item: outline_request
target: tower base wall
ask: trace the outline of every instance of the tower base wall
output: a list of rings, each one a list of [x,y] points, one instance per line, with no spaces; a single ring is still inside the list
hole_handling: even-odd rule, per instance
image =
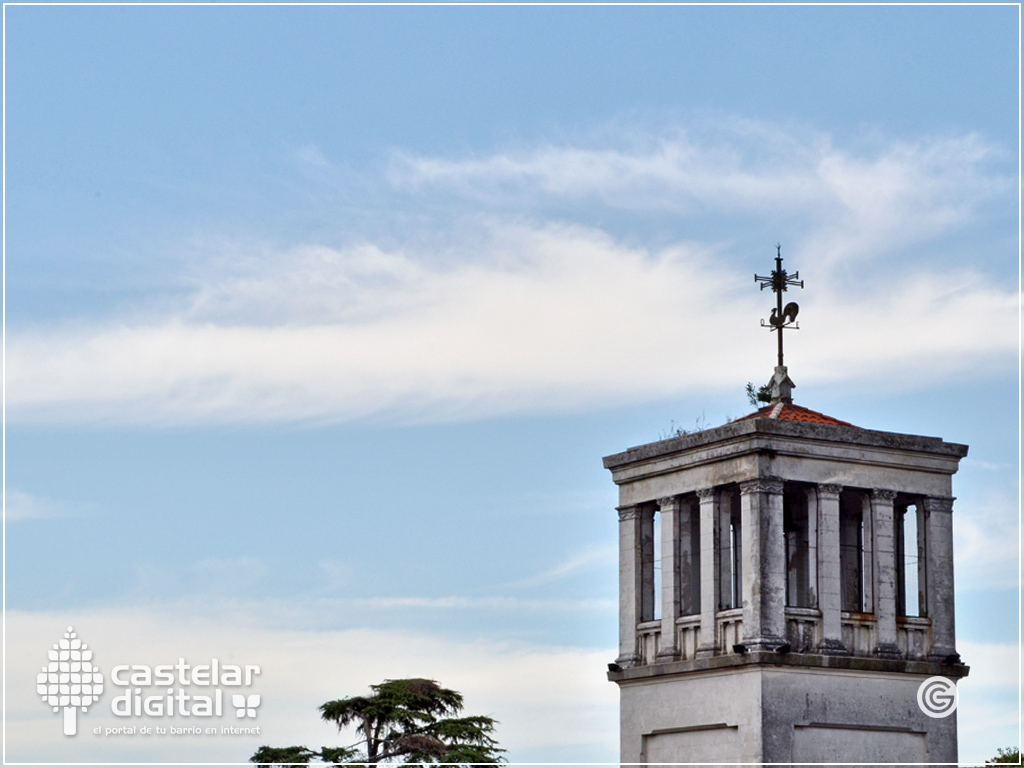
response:
[[[914,673],[864,669],[833,669],[811,666],[751,663],[721,668],[638,676],[619,680],[621,704],[621,762],[626,763],[871,763],[957,763],[956,713],[944,718],[927,717],[918,706],[916,694],[921,683],[930,676],[943,673],[955,680],[963,674],[948,668]]]

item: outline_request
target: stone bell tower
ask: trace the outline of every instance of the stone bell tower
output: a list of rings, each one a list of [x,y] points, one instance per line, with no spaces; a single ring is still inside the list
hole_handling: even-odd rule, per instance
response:
[[[867,430],[794,404],[789,376],[782,359],[782,330],[796,327],[797,304],[780,305],[786,285],[803,285],[786,275],[779,256],[771,278],[755,278],[773,287],[779,301],[767,326],[779,334],[778,363],[771,384],[771,402],[753,414],[720,427],[632,448],[603,460],[619,487],[620,595],[619,653],[607,676],[621,688],[621,762],[956,763],[957,755],[956,715],[929,716],[918,702],[918,690],[926,679],[939,675],[955,682],[969,673],[956,651],[953,602],[952,477],[968,447],[935,438]]]

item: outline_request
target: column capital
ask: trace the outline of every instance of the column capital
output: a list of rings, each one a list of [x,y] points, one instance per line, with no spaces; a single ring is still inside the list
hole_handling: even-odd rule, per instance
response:
[[[871,490],[871,497],[873,501],[879,501],[887,503],[892,503],[896,497],[897,492],[892,490],[876,488]]]
[[[817,491],[820,498],[834,499],[838,499],[843,490],[843,486],[838,484],[831,484],[827,483],[817,485]]]
[[[680,498],[677,496],[669,496],[658,499],[659,510],[664,511],[671,508],[677,510],[680,505]]]
[[[714,499],[717,493],[717,489],[713,487],[709,488],[697,489],[696,494],[701,502]]]
[[[741,495],[745,495],[762,492],[773,494],[781,494],[783,491],[783,481],[778,477],[761,477],[750,480],[744,481],[740,483],[740,491]]]
[[[619,522],[636,519],[640,516],[640,505],[625,505],[616,508],[618,513]]]
[[[926,496],[923,499],[925,510],[930,513],[952,513],[953,509],[953,504],[955,497]]]

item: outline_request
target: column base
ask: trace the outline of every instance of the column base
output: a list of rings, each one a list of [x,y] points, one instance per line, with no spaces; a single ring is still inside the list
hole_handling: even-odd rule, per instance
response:
[[[733,647],[734,652],[745,653],[753,651],[788,652],[790,649],[790,644],[786,639],[777,636],[763,635],[763,636],[743,638],[742,643],[738,644]]]
[[[615,660],[615,664],[622,668],[632,668],[640,665],[640,658],[639,654],[634,653],[630,654],[621,655]]]
[[[881,643],[874,649],[873,653],[876,657],[887,659],[899,659],[903,658],[903,653],[895,643]]]
[[[850,655],[850,651],[841,640],[827,638],[822,640],[818,648],[818,652],[824,655]]]
[[[675,648],[666,648],[661,650],[656,654],[655,663],[666,663],[680,660],[681,656],[680,651]]]
[[[704,658],[714,656],[717,652],[717,647],[713,645],[708,645],[706,646],[702,645],[697,648],[695,654],[696,658]]]

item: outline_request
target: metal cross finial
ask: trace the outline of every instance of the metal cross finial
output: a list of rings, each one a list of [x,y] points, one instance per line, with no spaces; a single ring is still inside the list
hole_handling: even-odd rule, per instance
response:
[[[755,282],[759,282],[761,291],[767,286],[771,286],[772,291],[776,293],[776,304],[767,323],[762,318],[761,327],[768,327],[772,331],[778,331],[778,366],[783,367],[783,330],[787,328],[798,330],[800,325],[795,321],[800,308],[796,302],[790,302],[783,308],[782,295],[790,285],[804,288],[803,280],[799,280],[799,271],[789,276],[782,266],[781,244],[777,245],[776,268],[766,277],[755,274]]]

